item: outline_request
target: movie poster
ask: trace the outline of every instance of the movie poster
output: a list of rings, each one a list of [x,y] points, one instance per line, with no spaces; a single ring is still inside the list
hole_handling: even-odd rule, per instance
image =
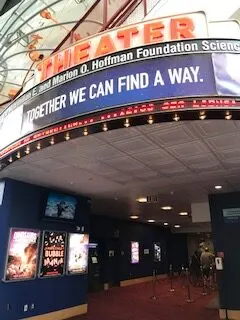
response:
[[[156,242],[158,243],[154,243],[154,262],[160,262],[161,260],[161,248],[160,243]]]
[[[35,230],[17,229],[13,228],[10,232],[9,244],[4,281],[14,281],[34,279],[36,275],[37,267],[37,262],[39,242],[39,238],[40,232]]]
[[[68,274],[74,274],[87,273],[88,269],[88,255],[89,239],[89,235],[85,234],[71,233],[69,234],[68,251],[68,257],[67,270]]]
[[[139,242],[131,242],[131,263],[134,264],[139,263]]]
[[[65,262],[66,236],[66,232],[60,232],[44,231],[43,237],[42,256],[41,254],[40,270],[39,275],[40,277],[61,276],[64,274]]]

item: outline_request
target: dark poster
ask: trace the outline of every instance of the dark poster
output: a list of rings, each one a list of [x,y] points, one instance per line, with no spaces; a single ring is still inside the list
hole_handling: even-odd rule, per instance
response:
[[[42,253],[40,267],[40,277],[60,276],[64,274],[65,260],[66,232],[59,232],[45,231],[43,235],[43,240]]]

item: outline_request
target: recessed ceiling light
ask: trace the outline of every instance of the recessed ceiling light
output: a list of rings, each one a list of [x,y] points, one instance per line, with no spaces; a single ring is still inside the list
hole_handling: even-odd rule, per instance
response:
[[[130,219],[138,219],[140,217],[136,215],[132,215],[131,217],[130,215]]]
[[[180,212],[179,215],[182,216],[188,216],[188,212]]]
[[[164,226],[167,226],[170,225],[166,222],[165,221]]]
[[[182,226],[178,225],[174,225],[174,228],[180,228]]]
[[[172,210],[172,207],[170,206],[164,206],[160,208],[163,210]]]
[[[149,219],[148,222],[150,223],[154,223],[156,221],[152,219]]]
[[[222,189],[222,186],[221,185],[217,185],[216,184],[215,189],[218,190]]]
[[[136,200],[141,203],[147,202],[147,197],[141,197]]]

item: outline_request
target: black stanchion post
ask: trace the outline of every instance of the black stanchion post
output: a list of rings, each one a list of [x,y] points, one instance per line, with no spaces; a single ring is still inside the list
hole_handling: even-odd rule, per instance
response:
[[[157,300],[158,298],[156,294],[156,279],[157,281],[156,275],[156,271],[154,268],[153,272],[152,281],[152,293],[153,293],[151,297],[152,300]]]
[[[210,290],[213,290],[214,289],[213,285],[214,287],[213,282],[213,268],[214,267],[210,266],[209,279],[209,286]]]
[[[189,270],[190,269],[186,268],[186,272],[187,284],[187,297],[186,302],[191,303],[194,301],[191,299],[191,292],[190,283],[189,274]]]
[[[186,275],[184,266],[182,264],[181,271],[181,284],[184,289],[186,286]]]
[[[173,287],[173,267],[171,263],[170,268],[170,292],[174,292],[175,290]]]
[[[230,320],[228,316],[228,309],[225,309],[225,320]]]
[[[202,283],[203,283],[202,288],[203,288],[202,291],[202,295],[206,296],[207,295],[206,288],[206,283],[204,274],[202,265],[201,267],[201,271]]]

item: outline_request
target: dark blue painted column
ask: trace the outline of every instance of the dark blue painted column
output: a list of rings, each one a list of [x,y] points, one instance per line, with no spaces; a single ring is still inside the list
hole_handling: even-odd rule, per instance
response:
[[[237,217],[240,212],[240,193],[232,193],[228,194],[209,195],[209,201],[211,214],[213,238],[216,253],[224,252],[224,268],[222,271],[218,271],[220,298],[220,309],[236,310],[233,314],[230,310],[231,319],[239,319],[240,313],[240,298],[239,294],[240,284],[240,251],[239,247],[240,243],[240,216]],[[230,209],[236,209],[239,208],[236,212],[234,217],[224,217],[223,210]]]

